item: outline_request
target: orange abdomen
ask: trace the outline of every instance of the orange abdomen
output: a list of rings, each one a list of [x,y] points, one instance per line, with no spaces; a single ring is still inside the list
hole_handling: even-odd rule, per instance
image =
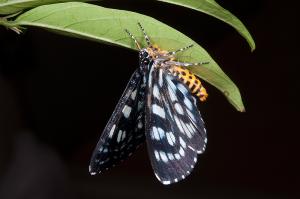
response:
[[[188,86],[192,94],[194,94],[199,97],[200,101],[205,101],[208,96],[208,95],[205,88],[202,85],[201,81],[191,72],[187,69],[182,67],[177,66],[173,66],[170,70],[173,75],[178,77],[182,82]]]

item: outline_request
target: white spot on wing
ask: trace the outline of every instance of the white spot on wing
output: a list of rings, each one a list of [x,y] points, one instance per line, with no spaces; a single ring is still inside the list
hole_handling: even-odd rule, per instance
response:
[[[167,140],[170,145],[173,146],[174,146],[175,141],[175,137],[173,133],[171,132],[167,133],[166,134]]]
[[[96,172],[90,172],[91,175],[96,175]]]
[[[160,95],[157,85],[154,85],[153,89],[153,93],[154,97],[158,99],[159,101],[160,99]]]
[[[174,160],[174,155],[171,153],[167,153],[167,155],[169,159],[170,160]]]
[[[179,141],[182,147],[185,148],[186,148],[186,142],[181,138],[183,137],[179,137]]]
[[[193,124],[189,123],[190,124],[186,123],[186,126],[191,133],[192,134],[194,134],[194,132],[191,126]]]
[[[162,109],[164,108],[162,108],[156,104],[154,104],[153,103],[152,108],[153,113],[159,116],[164,119],[165,119],[165,111]]]
[[[177,87],[185,96],[188,92],[187,88],[184,86],[182,85],[184,84],[178,84]]]
[[[193,124],[191,122],[190,124],[191,129],[192,127],[193,132],[196,132],[196,130]]]
[[[137,92],[137,89],[136,89],[132,92],[131,97],[132,98],[130,99],[135,100]]]
[[[175,103],[174,108],[175,106],[175,110],[180,114],[183,115],[184,113],[182,107],[179,103]]]
[[[157,127],[153,126],[152,129],[152,138],[156,140],[160,140],[159,133]]]
[[[160,157],[158,152],[155,150],[154,151],[155,157],[157,161],[160,161]]]
[[[174,117],[175,121],[177,125],[177,126],[182,133],[184,133],[184,131],[180,123],[179,119],[175,116]]]
[[[185,152],[183,148],[181,147],[180,146],[179,154],[182,156],[186,155],[185,154]]]
[[[173,142],[175,143],[176,141],[176,139],[173,132],[170,132],[170,136]]]
[[[166,162],[164,163],[168,162],[168,159],[165,152],[161,151],[159,152],[160,154],[160,156],[163,162]]]
[[[103,146],[102,146],[97,150],[100,152],[102,152],[103,148]]]
[[[172,76],[166,76],[167,82],[168,80],[168,85],[172,87],[173,90],[176,90],[176,87],[174,83],[172,82],[171,77]]]
[[[143,126],[142,122],[140,120],[138,123],[138,127],[140,130]]]
[[[159,127],[158,128],[157,127],[160,139],[164,138],[165,137],[165,133],[163,129]]]
[[[172,89],[169,85],[168,87],[169,96],[170,96],[172,102],[176,101],[177,99],[177,98]]]
[[[169,181],[163,181],[161,182],[165,185],[167,185],[171,184],[171,181],[167,180]]]
[[[190,118],[195,122],[196,122],[196,120],[193,114],[187,109],[186,110]]]
[[[91,166],[89,164],[89,173],[90,171],[91,175],[95,175],[91,173]]]
[[[159,71],[159,84],[161,88],[163,85],[163,81],[162,72],[163,72],[161,68]]]
[[[184,100],[184,102],[188,109],[192,110],[193,106],[191,102],[188,98],[185,97]]]
[[[126,131],[124,131],[122,135],[121,141],[123,141],[125,139],[126,135]]]
[[[122,111],[124,115],[125,118],[128,118],[131,112],[132,108],[129,106],[125,105]]]
[[[192,151],[196,151],[192,146],[188,145],[188,149],[189,147]]]
[[[197,106],[197,103],[196,98],[192,97],[193,101],[194,101],[194,105]]]
[[[185,124],[182,120],[181,123],[185,133],[188,137],[188,138],[192,138],[192,135],[188,128],[187,129],[186,122]]]
[[[114,124],[111,129],[109,134],[109,138],[112,138],[116,125]]]
[[[119,130],[117,138],[117,142],[120,142],[122,137],[123,131],[121,130]]]

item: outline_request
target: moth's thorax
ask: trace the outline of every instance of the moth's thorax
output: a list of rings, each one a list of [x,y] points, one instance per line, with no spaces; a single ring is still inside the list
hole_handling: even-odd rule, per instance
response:
[[[163,61],[173,60],[175,59],[174,55],[170,55],[168,51],[164,50],[162,50],[156,45],[152,45],[148,47],[147,46],[146,50],[153,59],[159,59]]]
[[[148,62],[155,62],[157,66],[161,66],[160,62],[161,63],[165,63],[163,62],[170,61],[175,60],[175,59],[174,55],[170,55],[168,51],[164,50],[162,50],[156,45],[151,45],[151,46],[141,49],[140,54],[140,63],[143,64],[148,64]]]

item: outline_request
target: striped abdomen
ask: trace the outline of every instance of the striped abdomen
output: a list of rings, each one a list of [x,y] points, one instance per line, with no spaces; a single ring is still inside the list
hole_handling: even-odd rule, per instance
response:
[[[182,67],[176,66],[174,66],[170,68],[171,73],[175,76],[179,78],[183,83],[187,85],[192,93],[199,97],[200,101],[205,101],[208,96],[208,95],[205,88],[202,85],[200,80],[191,72],[187,69]]]

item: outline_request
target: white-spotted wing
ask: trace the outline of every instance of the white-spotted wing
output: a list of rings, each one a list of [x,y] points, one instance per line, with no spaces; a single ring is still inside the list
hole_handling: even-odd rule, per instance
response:
[[[139,69],[137,69],[131,78],[111,117],[104,130],[92,155],[89,168],[91,174],[96,174],[117,164],[121,161],[125,159],[132,154],[139,145],[144,142],[145,138],[144,131],[144,106],[145,85],[143,82],[143,77],[140,73]]]
[[[193,169],[197,161],[197,154],[201,153],[205,150],[206,140],[206,132],[202,118],[196,104],[196,99],[191,94],[186,85],[170,74],[165,70],[161,68],[157,68],[153,66],[149,73],[149,79],[147,84],[146,121],[146,139],[150,158],[156,177],[164,184],[169,184],[177,182],[185,178]]]

